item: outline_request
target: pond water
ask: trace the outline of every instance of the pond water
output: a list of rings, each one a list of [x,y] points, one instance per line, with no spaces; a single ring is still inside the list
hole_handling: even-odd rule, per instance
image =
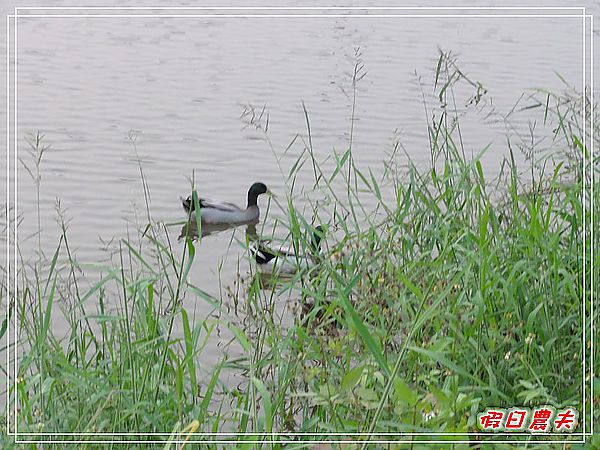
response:
[[[58,198],[69,222],[70,245],[81,264],[107,261],[106,243],[125,236],[146,223],[145,203],[140,164],[150,192],[150,209],[154,220],[170,223],[184,220],[180,198],[189,195],[192,173],[200,195],[244,205],[248,187],[255,181],[264,181],[280,200],[285,198],[285,176],[304,148],[299,139],[285,152],[296,135],[307,136],[303,104],[309,116],[315,157],[330,169],[334,166],[331,152],[343,153],[349,144],[353,100],[352,75],[357,60],[364,66],[356,91],[353,152],[356,163],[381,175],[382,160],[389,157],[397,140],[406,150],[396,154],[396,163],[406,165],[408,155],[417,164],[426,164],[430,159],[424,98],[434,106],[433,87],[440,49],[453,52],[463,73],[487,88],[485,107],[472,107],[461,128],[465,150],[471,155],[490,145],[482,164],[487,174],[494,175],[507,152],[505,124],[488,116],[489,111],[507,114],[525,90],[541,88],[559,92],[565,89],[564,81],[580,90],[582,81],[582,18],[420,17],[319,17],[49,17],[19,18],[18,31],[18,153],[25,163],[31,165],[26,136],[41,131],[48,146],[41,165],[40,215],[43,251],[50,257],[60,235],[55,205]],[[232,235],[244,239],[243,228],[215,233],[202,241],[190,276],[195,284],[218,296],[221,284],[230,285],[238,273],[248,272],[245,254]],[[23,165],[18,166],[18,208],[23,220],[19,229],[19,243],[25,259],[35,258],[37,221],[37,196],[35,185]],[[259,116],[264,107],[263,126],[268,113],[268,134],[247,123],[251,107]],[[296,182],[296,192],[310,188],[313,177],[310,165],[305,165]],[[458,92],[457,107],[462,110],[472,91]],[[528,115],[520,114],[515,126],[528,130]],[[272,203],[267,223],[283,213]],[[169,228],[175,247],[181,226]],[[301,211],[306,201],[298,196],[298,207]],[[260,197],[258,204],[264,208],[268,198]]]

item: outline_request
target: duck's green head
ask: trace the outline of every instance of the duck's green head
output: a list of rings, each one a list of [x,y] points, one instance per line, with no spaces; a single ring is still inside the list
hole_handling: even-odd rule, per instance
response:
[[[255,182],[250,188],[248,192],[248,202],[247,206],[253,206],[257,205],[257,199],[259,195],[263,194],[268,192],[267,186],[261,182]]]
[[[319,250],[322,239],[324,238],[327,231],[328,227],[326,224],[322,224],[315,227],[315,229],[311,243],[314,250],[318,251]]]

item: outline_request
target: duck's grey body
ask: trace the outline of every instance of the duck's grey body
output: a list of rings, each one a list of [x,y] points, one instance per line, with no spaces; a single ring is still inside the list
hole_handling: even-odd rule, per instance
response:
[[[259,221],[260,211],[256,201],[259,195],[267,192],[266,186],[262,183],[254,183],[248,191],[248,204],[246,209],[242,209],[233,203],[212,201],[207,199],[201,198],[198,199],[200,210],[200,217],[203,224],[241,224]],[[190,196],[182,202],[185,211],[192,220],[195,220],[194,205]]]
[[[219,203],[204,199],[198,199],[201,200],[200,207],[200,215],[202,223],[210,224],[231,223],[245,223],[257,221],[261,215],[257,205],[250,206],[245,209],[242,209],[231,203]],[[192,214],[192,219],[195,219],[195,214]]]

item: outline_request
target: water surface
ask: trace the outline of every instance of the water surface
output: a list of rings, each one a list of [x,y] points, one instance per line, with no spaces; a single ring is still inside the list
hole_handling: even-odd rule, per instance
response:
[[[309,115],[315,156],[327,167],[333,167],[332,152],[343,153],[349,144],[353,100],[352,73],[358,58],[366,75],[357,85],[353,143],[355,163],[381,175],[382,160],[389,157],[396,141],[407,151],[396,154],[396,163],[404,165],[409,157],[418,165],[429,162],[427,115],[422,99],[437,105],[432,94],[439,49],[453,52],[462,71],[488,89],[484,105],[470,107],[461,129],[466,153],[475,154],[489,144],[483,163],[486,173],[494,176],[507,153],[506,124],[488,117],[490,111],[506,115],[525,90],[542,88],[561,92],[565,87],[557,73],[570,85],[581,87],[581,18],[363,18],[357,17],[287,18],[95,18],[20,18],[18,30],[18,154],[28,165],[27,134],[41,131],[49,148],[41,164],[41,240],[45,253],[50,256],[61,232],[56,222],[56,198],[69,220],[70,244],[81,264],[107,261],[116,241],[146,224],[145,201],[140,172],[141,165],[150,193],[150,208],[154,220],[169,223],[184,219],[179,197],[189,195],[192,173],[200,195],[244,204],[248,187],[255,181],[264,181],[280,199],[285,196],[285,176],[304,148],[300,138],[285,152],[297,133],[307,139],[304,105]],[[204,238],[192,271],[192,282],[215,295],[249,269],[245,254],[231,234],[243,240],[243,227]],[[18,175],[19,211],[24,219],[19,228],[19,243],[25,258],[35,258],[37,221],[37,189],[22,165]],[[267,135],[247,123],[249,105],[269,117]],[[308,164],[296,181],[296,191],[311,188],[312,170]],[[524,133],[533,120],[523,113],[514,123]],[[457,91],[457,107],[464,111],[470,90]],[[176,247],[180,226],[170,228],[172,241]],[[283,214],[273,204],[268,222]],[[301,211],[305,203],[299,196],[297,206]],[[266,207],[266,198],[261,197],[259,204]],[[207,306],[197,305],[200,314]]]

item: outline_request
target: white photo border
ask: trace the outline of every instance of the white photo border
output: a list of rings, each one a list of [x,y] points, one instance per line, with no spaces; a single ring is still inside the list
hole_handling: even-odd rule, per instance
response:
[[[18,439],[22,436],[153,436],[174,437],[172,432],[157,433],[137,432],[98,433],[84,432],[46,433],[18,432],[17,427],[17,396],[18,336],[15,311],[10,308],[16,306],[17,290],[17,258],[16,243],[18,239],[18,177],[17,157],[18,143],[18,63],[18,18],[81,17],[107,18],[112,17],[177,18],[286,18],[290,17],[305,18],[339,17],[372,18],[398,17],[403,18],[519,18],[581,17],[583,21],[582,70],[582,111],[584,160],[583,164],[584,176],[582,197],[584,221],[583,228],[583,276],[582,399],[582,418],[583,432],[571,433],[563,437],[581,436],[581,440],[564,439],[530,440],[499,439],[499,435],[477,432],[393,432],[352,433],[344,432],[321,433],[299,432],[286,433],[274,432],[257,432],[237,433],[233,432],[195,433],[189,436],[206,437],[210,439],[177,439],[169,441],[177,444],[190,443],[216,444],[257,443],[365,443],[365,440],[293,440],[288,436],[357,436],[377,437],[388,436],[406,437],[417,436],[486,436],[493,439],[478,441],[491,443],[542,444],[585,443],[585,438],[594,434],[594,402],[590,401],[589,416],[591,420],[591,430],[587,432],[586,390],[590,391],[589,398],[593,396],[594,370],[594,245],[594,92],[593,15],[587,15],[585,7],[560,7],[556,6],[538,7],[514,6],[500,7],[478,6],[468,7],[422,7],[376,6],[369,7],[353,6],[273,6],[269,7],[249,6],[192,6],[122,7],[100,6],[80,7],[76,6],[42,7],[14,7],[14,14],[6,16],[6,152],[6,211],[7,223],[6,234],[8,323],[6,348],[7,424],[8,435],[15,437],[15,443],[85,443],[89,444],[128,443],[161,443],[165,440],[53,439]],[[586,374],[586,255],[585,219],[586,205],[586,131],[587,123],[585,115],[586,59],[589,55],[590,60],[590,116],[589,129],[591,144],[589,167],[591,171],[590,222],[591,243],[590,248],[590,373]],[[10,239],[10,204],[11,118],[13,118],[14,182],[14,244],[14,261],[13,265],[14,286],[11,291]],[[289,14],[258,13],[236,14],[228,11],[419,11],[412,14],[364,14],[352,12],[344,14],[294,13]],[[423,439],[409,440],[400,439],[388,440],[369,439],[370,444],[402,443],[461,444],[474,442],[470,440]],[[225,13],[177,14],[132,14],[128,11],[199,11],[226,11]],[[541,11],[579,11],[579,14],[524,14],[490,13],[494,11]],[[29,11],[110,11],[114,13],[70,14],[36,14]],[[9,385],[13,381],[15,430],[11,430]],[[473,11],[487,11],[483,14],[427,14],[420,11]],[[13,328],[13,376],[11,381],[10,364],[11,324]],[[239,440],[215,439],[216,436],[255,437],[257,440]],[[586,52],[587,27],[586,23],[589,18],[590,54]],[[11,54],[13,58],[13,94],[11,107]],[[507,436],[527,436],[532,437],[531,433],[502,433]],[[11,18],[13,26],[13,47],[11,47]],[[555,433],[542,433],[541,435],[561,436]],[[115,14],[114,11],[127,11],[123,14]],[[587,387],[586,375],[591,379]],[[11,292],[14,300],[11,305]]]

